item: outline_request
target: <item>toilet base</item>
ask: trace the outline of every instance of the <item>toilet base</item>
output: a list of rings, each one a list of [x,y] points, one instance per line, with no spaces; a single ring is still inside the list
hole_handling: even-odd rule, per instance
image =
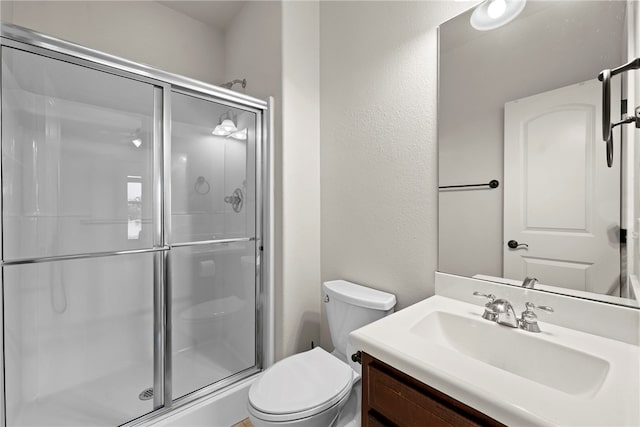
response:
[[[353,385],[352,390],[348,399],[341,411],[338,419],[336,422],[334,427],[361,427],[361,381],[359,380]]]
[[[275,422],[263,420],[256,417],[249,408],[249,418],[255,427],[278,427],[283,426],[294,427],[360,427],[361,415],[361,382],[359,380],[354,384],[350,393],[346,398],[339,402],[333,407],[321,413],[310,417],[284,422]]]

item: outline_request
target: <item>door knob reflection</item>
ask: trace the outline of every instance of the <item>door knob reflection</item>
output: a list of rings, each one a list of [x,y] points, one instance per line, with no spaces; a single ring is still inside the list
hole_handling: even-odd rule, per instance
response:
[[[528,244],[523,243],[519,243],[515,240],[509,240],[507,244],[509,248],[513,249],[517,249],[518,248],[523,247],[528,249]]]

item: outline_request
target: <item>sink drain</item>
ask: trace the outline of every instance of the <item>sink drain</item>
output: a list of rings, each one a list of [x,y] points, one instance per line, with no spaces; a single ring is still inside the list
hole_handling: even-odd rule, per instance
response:
[[[148,400],[152,399],[154,394],[152,386],[142,391],[138,396],[140,400]]]

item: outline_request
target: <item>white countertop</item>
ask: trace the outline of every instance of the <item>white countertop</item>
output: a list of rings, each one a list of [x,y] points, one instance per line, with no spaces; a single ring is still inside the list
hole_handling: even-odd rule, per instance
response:
[[[483,307],[440,296],[434,296],[353,332],[350,337],[354,347],[374,357],[507,425],[513,426],[536,425],[587,426],[640,426],[640,352],[638,346],[546,323],[540,322],[542,332],[537,334],[503,326],[481,319]],[[453,313],[471,320],[486,322],[492,327],[503,328],[510,334],[530,334],[520,338],[546,341],[571,348],[609,362],[609,369],[601,385],[591,393],[570,394],[520,376],[473,358],[451,348],[434,343],[428,336],[417,336],[414,327],[428,315],[436,312]],[[512,357],[530,358],[532,365],[536,363],[536,353],[521,354],[514,348]],[[580,375],[580,366],[575,366],[576,371]],[[478,333],[469,329],[469,334]]]

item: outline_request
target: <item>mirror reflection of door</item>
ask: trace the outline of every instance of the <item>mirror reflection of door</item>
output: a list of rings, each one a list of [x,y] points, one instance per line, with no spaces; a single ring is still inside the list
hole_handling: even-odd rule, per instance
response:
[[[542,283],[602,294],[619,295],[620,279],[620,162],[614,162],[614,167],[608,168],[605,161],[605,145],[601,138],[601,125],[600,82],[592,80],[522,98],[505,104],[504,184],[504,278],[520,279],[527,276],[536,278]],[[612,117],[620,117],[620,95],[619,78],[615,80]],[[620,152],[620,135],[616,130],[614,139],[618,157]],[[515,240],[519,246],[513,248],[508,245],[509,240]]]

